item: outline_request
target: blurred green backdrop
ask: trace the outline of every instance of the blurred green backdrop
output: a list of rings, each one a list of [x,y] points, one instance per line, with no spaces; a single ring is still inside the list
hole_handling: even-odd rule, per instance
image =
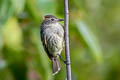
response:
[[[54,15],[60,18],[64,18],[64,0],[0,0],[0,80],[65,80],[66,76],[65,65],[61,60],[62,67],[61,71],[55,76],[52,75],[51,61],[48,58],[44,51],[40,38],[40,25],[44,15],[49,14],[50,14]],[[69,0],[70,22],[69,28],[70,32],[70,44],[72,75],[72,80],[120,80],[120,0]],[[65,58],[64,50],[61,55]]]

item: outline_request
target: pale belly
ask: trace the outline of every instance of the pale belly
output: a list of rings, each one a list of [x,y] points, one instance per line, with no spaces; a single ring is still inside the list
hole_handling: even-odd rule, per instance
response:
[[[63,38],[58,36],[57,34],[52,34],[54,35],[49,35],[48,39],[47,37],[47,41],[48,45],[47,43],[48,47],[48,51],[49,51],[51,55],[56,56],[56,55],[61,53],[63,46]]]

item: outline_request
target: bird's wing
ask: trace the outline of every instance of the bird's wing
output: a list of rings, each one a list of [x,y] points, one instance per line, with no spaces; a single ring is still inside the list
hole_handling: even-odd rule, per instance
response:
[[[43,31],[42,29],[40,32],[41,36],[41,40],[45,50],[49,58],[52,59],[52,55],[50,55],[48,48],[46,37],[46,36]]]

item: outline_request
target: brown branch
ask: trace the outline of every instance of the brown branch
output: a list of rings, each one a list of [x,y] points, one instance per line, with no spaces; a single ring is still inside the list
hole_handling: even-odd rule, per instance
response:
[[[71,80],[71,70],[70,57],[69,44],[69,15],[68,4],[68,0],[64,0],[64,16],[65,20],[64,24],[65,28],[65,48],[66,62],[66,70],[67,76],[67,80]]]

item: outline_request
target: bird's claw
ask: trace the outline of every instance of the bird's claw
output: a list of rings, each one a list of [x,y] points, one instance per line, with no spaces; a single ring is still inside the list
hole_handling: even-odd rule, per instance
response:
[[[63,62],[67,65],[68,65],[70,64],[71,63],[63,59],[63,57],[58,54],[58,55]]]

